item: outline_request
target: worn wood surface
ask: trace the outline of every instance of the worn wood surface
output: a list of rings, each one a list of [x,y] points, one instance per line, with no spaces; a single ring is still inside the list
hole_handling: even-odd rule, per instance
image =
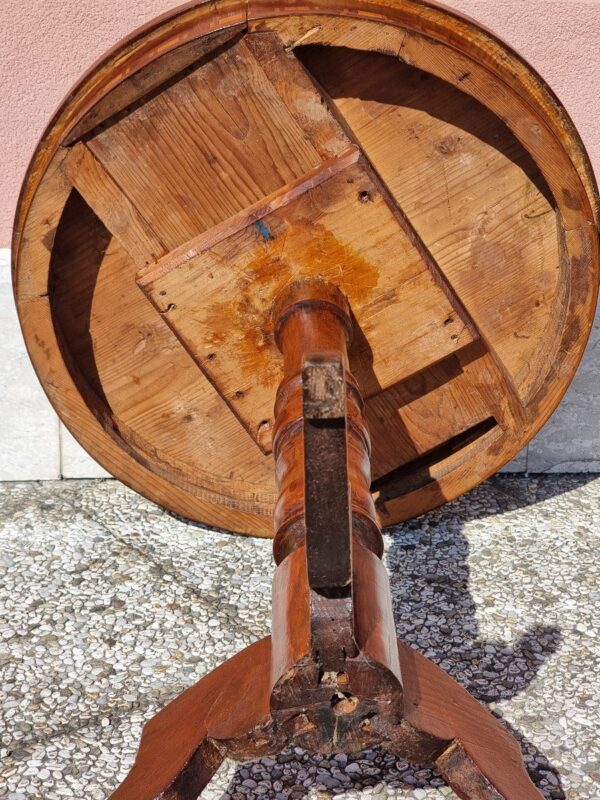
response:
[[[357,320],[350,361],[367,399],[366,414],[371,429],[373,489],[380,520],[386,524],[417,514],[464,492],[504,464],[534,435],[558,403],[576,368],[592,323],[598,277],[596,206],[589,162],[570,121],[538,77],[512,52],[470,22],[417,0],[350,9],[332,1],[287,6],[231,1],[189,5],[155,22],[103,59],[68,97],[41,141],[22,192],[13,248],[16,299],[29,352],[50,399],[77,439],[113,474],[168,508],[195,519],[243,532],[268,535],[276,495],[272,472],[272,394],[278,357],[268,320],[269,302],[287,279],[338,270]],[[370,196],[361,204],[352,184],[341,185],[344,170],[355,170]],[[178,273],[177,298],[161,305],[163,285]],[[426,264],[415,281],[401,279],[410,264]],[[258,256],[287,265],[267,276]],[[325,254],[325,238],[332,236],[336,247]],[[260,238],[272,228],[287,235]],[[205,345],[212,325],[215,348]]]
[[[270,701],[271,638],[266,638],[250,646],[212,672],[169,704],[145,726],[135,764],[124,783],[111,796],[112,800],[157,800],[160,796],[173,800],[191,800],[199,795],[226,757],[244,760],[277,753],[291,742],[286,733],[275,728]],[[388,746],[401,757],[424,763],[434,757],[440,773],[463,800],[541,800],[542,796],[531,782],[523,766],[518,744],[495,717],[438,667],[404,643],[398,642],[397,663],[403,677],[402,700],[405,721],[395,728],[388,728]],[[312,731],[310,720],[298,714],[294,719],[292,741],[305,746]],[[383,740],[382,734],[374,729],[370,735],[373,741]],[[397,705],[394,710],[401,719]]]
[[[144,271],[141,286],[155,307],[254,438],[264,420],[270,420],[282,364],[273,340],[271,307],[279,291],[292,280],[317,276],[336,283],[348,296],[359,333],[352,352],[353,371],[366,397],[373,397],[470,344],[477,336],[469,320],[439,281],[401,227],[386,199],[361,163],[350,166],[242,230],[215,242],[196,256],[167,271],[158,262],[156,279],[152,270]],[[391,335],[401,318],[405,332],[401,348]]]
[[[396,638],[389,582],[382,560],[382,537],[369,494],[369,440],[360,391],[349,369],[348,348],[353,333],[349,303],[336,286],[318,279],[297,280],[277,296],[274,310],[276,342],[284,360],[277,397],[275,427],[276,474],[279,490],[274,549],[278,563],[274,581],[272,636],[251,646],[211,673],[165,708],[145,728],[134,768],[113,797],[122,800],[192,800],[201,792],[225,756],[247,759],[293,746],[324,753],[355,752],[378,744],[415,763],[435,763],[446,780],[463,800],[541,800],[524,768],[519,747],[501,723],[436,666]],[[364,538],[364,522],[371,526],[371,538]]]

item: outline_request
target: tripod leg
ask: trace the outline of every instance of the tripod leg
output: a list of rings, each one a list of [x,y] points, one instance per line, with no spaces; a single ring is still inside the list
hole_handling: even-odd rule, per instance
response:
[[[519,743],[489,711],[441,669],[403,642],[399,642],[399,652],[404,689],[404,707],[405,721],[419,731],[452,743],[436,759],[436,764],[445,780],[462,800],[543,800],[543,796],[532,783],[525,769]]]
[[[208,783],[229,751],[250,757],[272,751],[271,721],[269,708],[271,643],[269,637],[252,645],[224,663],[170,703],[145,726],[135,764],[124,782],[111,796],[113,800],[195,800]]]

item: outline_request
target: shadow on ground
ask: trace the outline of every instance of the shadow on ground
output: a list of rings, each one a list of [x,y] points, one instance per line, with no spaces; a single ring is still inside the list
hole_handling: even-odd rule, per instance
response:
[[[591,475],[533,476],[528,481],[508,475],[496,476],[469,495],[415,520],[397,526],[387,531],[388,546],[387,557],[398,635],[441,667],[483,703],[510,699],[525,691],[544,663],[561,647],[560,629],[540,625],[524,631],[515,641],[488,640],[481,636],[476,613],[476,605],[469,588],[469,543],[463,531],[466,523],[537,503],[581,486],[597,476]],[[308,754],[298,748],[273,759],[265,759],[239,765],[226,791],[226,795],[237,800],[256,797],[268,787],[265,797],[301,799],[311,790],[333,794],[344,792],[359,794],[372,786],[375,798],[392,792],[425,798],[425,793],[415,791],[445,786],[435,770],[415,766],[377,748],[352,757]],[[521,744],[526,765],[534,783],[548,800],[560,800],[565,797],[557,770],[534,745],[504,721]]]

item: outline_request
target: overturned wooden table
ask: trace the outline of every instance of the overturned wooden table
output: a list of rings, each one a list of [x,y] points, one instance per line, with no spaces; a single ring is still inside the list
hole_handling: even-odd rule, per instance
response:
[[[63,103],[37,149],[22,191],[13,247],[15,295],[30,356],[53,405],[75,436],[112,474],[167,508],[192,519],[243,533],[274,537],[273,635],[235,656],[171,703],[146,726],[136,764],[114,799],[197,798],[225,756],[247,758],[278,751],[292,743],[314,750],[355,752],[378,743],[416,762],[434,762],[458,795],[469,800],[525,800],[542,797],[526,775],[517,743],[496,719],[438,667],[396,639],[380,529],[453,499],[493,473],[519,452],[552,413],[575,372],[591,327],[598,285],[597,195],[586,153],[566,113],[537,75],[508,48],[473,23],[426,3],[191,3],[135,33],[94,67]]]

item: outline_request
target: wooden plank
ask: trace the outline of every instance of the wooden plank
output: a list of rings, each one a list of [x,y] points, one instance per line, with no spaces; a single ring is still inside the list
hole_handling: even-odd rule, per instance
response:
[[[374,22],[370,19],[350,18],[339,16],[326,16],[308,13],[299,15],[273,16],[248,20],[248,29],[251,34],[275,33],[289,52],[298,47],[325,43],[329,46],[352,48],[370,52],[376,52],[397,57],[406,36],[406,29],[398,26]]]
[[[224,403],[135,285],[136,264],[76,193],[67,203],[58,235],[60,242],[53,259],[51,304],[53,324],[61,343],[61,352],[70,365],[85,403],[113,434],[118,433],[136,456],[177,486],[205,498],[217,498],[220,505],[266,513],[273,501],[274,483],[271,467],[249,440]],[[228,470],[224,483],[219,476],[222,468]]]
[[[197,255],[167,271],[159,268],[142,276],[141,288],[256,441],[260,427],[272,419],[273,397],[281,374],[281,359],[274,344],[270,305],[285,284],[301,277],[318,277],[336,282],[348,298],[357,323],[357,335],[351,351],[352,368],[366,396],[374,394],[472,342],[476,334],[451,301],[397,219],[385,193],[378,189],[363,162],[349,167],[245,229],[223,239]],[[402,319],[403,341],[400,347],[393,334]]]
[[[65,139],[64,144],[69,145],[88,134],[100,125],[109,124],[114,116],[141,102],[160,87],[180,76],[183,71],[191,67],[202,59],[209,57],[221,48],[231,42],[245,30],[245,25],[239,25],[194,39],[159,56],[149,64],[144,65],[100,98],[96,104],[85,114],[73,128]]]
[[[281,6],[275,16],[265,0],[254,0],[249,11],[248,24],[250,31],[274,31],[289,48],[307,44],[321,44],[386,53],[438,76],[476,98],[506,123],[536,160],[550,185],[570,227],[581,221],[581,211],[598,219],[599,212],[593,173],[584,149],[568,116],[538,75],[534,75],[527,64],[498,40],[467,19],[449,15],[442,8],[421,2],[400,5],[394,0],[382,0],[375,15],[369,10],[348,10],[340,0],[330,0],[315,13],[294,13]],[[566,197],[561,191],[569,184]]]
[[[560,259],[556,222],[550,193],[537,167],[510,132],[492,115],[465,94],[429,75],[390,58],[354,51],[323,48],[306,53],[305,61],[328,92],[374,166],[411,221],[488,344],[497,355],[523,402],[529,397],[540,367],[537,355],[550,335],[548,328],[561,324],[554,308],[555,295],[560,291]],[[425,201],[422,187],[428,187]],[[401,141],[402,147],[389,146]]]
[[[407,473],[405,481],[396,483],[386,489],[384,483],[381,497],[376,490],[373,496],[381,526],[393,525],[396,520],[402,521],[414,517],[415,503],[426,502],[429,508],[436,508],[460,495],[460,486],[475,470],[482,481],[487,476],[491,459],[498,458],[498,453],[503,451],[508,441],[499,425],[489,426],[482,426],[483,433],[467,439],[463,445],[443,457],[436,457],[435,461],[424,468],[416,467],[413,474]]]
[[[272,212],[288,204],[307,191],[319,185],[358,160],[360,155],[358,148],[350,146],[339,157],[323,163],[283,189],[273,193],[267,197],[196,237],[163,257],[158,263],[141,269],[136,278],[138,285],[142,287],[157,280],[160,276],[184,264],[199,255],[210,249],[213,245],[257,222]]]
[[[68,198],[72,191],[72,185],[62,168],[63,163],[68,154],[66,149],[61,148],[56,154],[46,173],[43,190],[36,202],[32,203],[30,214],[22,232],[13,242],[13,262],[15,266],[13,277],[16,293],[20,298],[47,296],[49,289],[49,269],[50,257],[54,247],[57,230]]]
[[[348,146],[348,138],[332,114],[329,106],[316,88],[314,82],[291,50],[284,47],[280,37],[273,33],[266,32],[248,36],[245,42],[283,102],[324,160],[341,156]]]
[[[257,506],[242,508],[219,493],[200,491],[189,483],[181,483],[174,479],[173,471],[168,472],[158,468],[154,461],[137,452],[130,431],[116,431],[111,427],[109,418],[98,417],[93,406],[88,405],[71,376],[71,368],[54,354],[62,352],[62,345],[57,341],[54,322],[48,297],[24,297],[19,304],[19,314],[27,330],[36,331],[30,346],[30,353],[36,364],[37,372],[45,387],[53,405],[63,420],[68,420],[69,429],[76,439],[85,441],[87,450],[112,474],[119,475],[126,484],[151,497],[160,505],[189,517],[204,519],[208,524],[261,536],[272,536],[271,503],[261,511]]]
[[[489,417],[495,406],[473,383],[473,369],[464,369],[458,356],[454,354],[380,393],[367,400],[366,415],[372,442],[372,476],[375,480],[441,445],[466,430],[475,426]],[[468,352],[466,347],[461,353]]]
[[[150,225],[84,143],[77,143],[71,150],[63,165],[63,169],[75,188],[103,222],[111,233],[116,236],[130,254],[139,267],[153,263],[166,253],[166,247],[153,231]]]
[[[499,439],[503,433],[491,415],[460,431],[451,438],[428,450],[378,478],[372,483],[372,491],[378,495],[378,505],[386,504],[387,501],[405,497],[435,481],[435,475],[446,469],[449,462],[463,457],[464,453],[475,447],[481,447],[481,439],[492,437]]]
[[[105,131],[99,133],[88,142],[90,148],[134,204],[141,208],[157,236],[172,250],[300,177],[321,164],[322,158],[286,107],[245,42],[240,41],[155,97]]]

